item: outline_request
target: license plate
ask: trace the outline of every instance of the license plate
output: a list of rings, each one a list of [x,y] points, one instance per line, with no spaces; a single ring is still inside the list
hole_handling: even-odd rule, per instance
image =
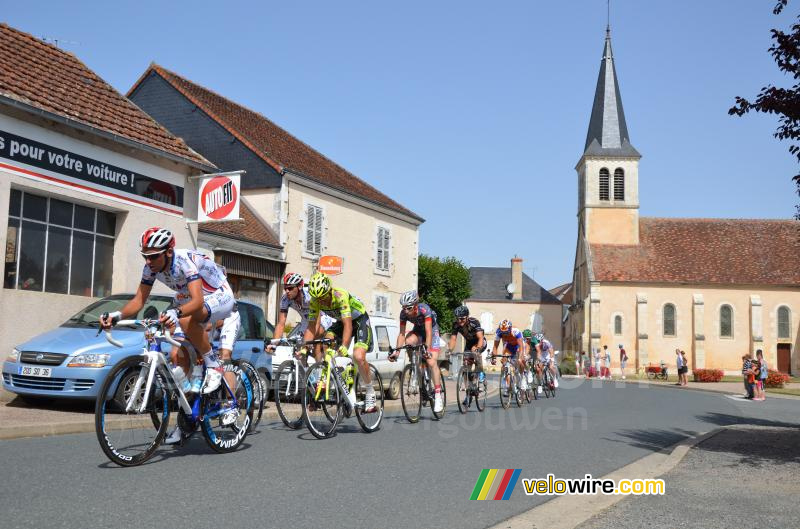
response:
[[[49,378],[52,376],[52,368],[48,367],[22,366],[18,366],[18,374],[21,375],[38,377]]]

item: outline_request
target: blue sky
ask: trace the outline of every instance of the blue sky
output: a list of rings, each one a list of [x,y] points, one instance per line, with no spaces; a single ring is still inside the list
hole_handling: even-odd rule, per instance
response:
[[[571,280],[576,234],[577,177],[574,168],[583,150],[602,51],[606,19],[606,0],[544,1],[438,1],[152,2],[53,2],[0,0],[0,20],[39,37],[55,39],[124,94],[152,61],[259,112],[426,219],[420,232],[421,251],[436,256],[454,255],[470,266],[507,266],[514,253],[524,258],[525,271],[547,288]],[[611,16],[613,49],[631,141],[640,153],[641,215],[671,217],[790,218],[798,201],[790,179],[799,169],[786,147],[771,136],[778,122],[773,116],[728,117],[727,110],[737,95],[753,97],[765,83],[790,85],[792,80],[779,74],[767,52],[770,27],[788,28],[798,11],[796,1],[780,16],[771,15],[774,0],[660,1],[613,0]]]

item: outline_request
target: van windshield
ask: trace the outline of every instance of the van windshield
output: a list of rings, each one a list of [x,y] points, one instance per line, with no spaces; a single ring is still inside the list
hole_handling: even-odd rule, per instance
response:
[[[102,299],[91,304],[67,320],[62,326],[97,326],[100,316],[104,313],[118,311],[132,298],[132,295],[116,295]],[[150,296],[142,309],[136,316],[136,319],[143,319],[156,318],[171,305],[172,299],[166,296]]]

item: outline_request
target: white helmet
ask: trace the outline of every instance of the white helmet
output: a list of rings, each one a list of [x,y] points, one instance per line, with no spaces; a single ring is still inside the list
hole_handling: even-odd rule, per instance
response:
[[[158,227],[151,227],[143,232],[140,238],[140,245],[142,249],[147,248],[166,249],[175,247],[175,239],[171,231],[167,229]]]
[[[419,302],[419,298],[418,294],[416,290],[411,290],[402,294],[400,298],[400,303],[403,307],[407,307],[415,305]]]

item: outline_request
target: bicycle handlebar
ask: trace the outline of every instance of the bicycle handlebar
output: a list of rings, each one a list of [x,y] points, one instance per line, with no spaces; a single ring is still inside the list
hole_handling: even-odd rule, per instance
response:
[[[158,323],[158,320],[151,319],[139,320],[133,319],[131,320],[120,320],[116,325],[140,326],[145,327]],[[113,338],[111,329],[107,329],[103,331],[108,342],[116,347],[120,348],[125,347],[123,343]],[[162,325],[163,332],[162,337],[169,343],[180,348],[182,344],[172,338],[168,329]]]
[[[414,345],[404,344],[404,345],[394,348],[390,348],[390,353],[391,353],[403,350],[419,350],[426,347],[426,344],[420,344]]]

